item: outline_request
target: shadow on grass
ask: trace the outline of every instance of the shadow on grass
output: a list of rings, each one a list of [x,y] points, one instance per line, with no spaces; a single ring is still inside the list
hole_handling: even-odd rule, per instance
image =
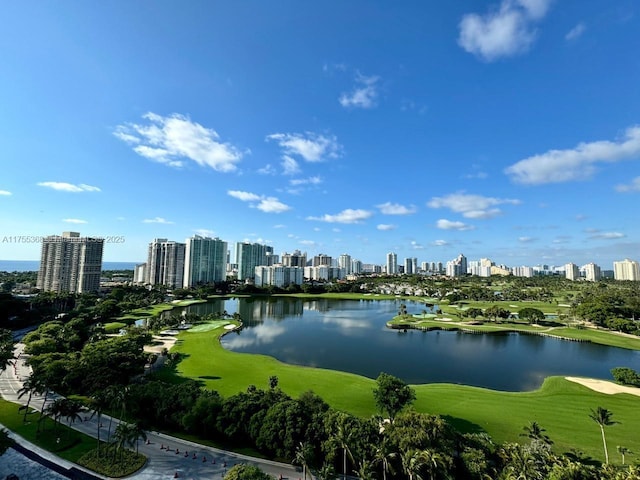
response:
[[[462,433],[488,433],[481,426],[477,424],[461,418],[450,416],[452,415],[442,415],[443,419],[457,430]]]
[[[203,375],[205,376],[201,376],[197,377],[200,379],[207,380],[219,380],[222,378],[218,376]]]

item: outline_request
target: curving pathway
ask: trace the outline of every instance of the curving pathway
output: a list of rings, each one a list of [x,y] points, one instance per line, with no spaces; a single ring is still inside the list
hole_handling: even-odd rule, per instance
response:
[[[291,480],[301,479],[302,474],[292,465],[257,458],[202,445],[173,437],[157,432],[147,432],[148,441],[139,443],[139,451],[148,458],[146,466],[135,474],[126,478],[138,480],[151,480],[175,478],[190,479],[221,479],[231,466],[242,463],[255,465],[276,478]],[[30,374],[30,368],[25,362],[26,357],[22,354],[23,344],[17,344],[15,353],[18,358],[15,367],[9,366],[0,376],[0,393],[4,399],[26,405],[26,395],[18,400],[18,393],[24,381]],[[86,414],[82,422],[72,424],[72,428],[96,439],[98,426],[97,417],[90,418],[90,414]],[[34,447],[41,456],[66,468],[74,467],[80,468],[48,452],[42,451],[20,437],[14,436],[18,442],[30,449]],[[110,417],[102,414],[101,438],[106,438],[108,425]],[[42,408],[42,398],[33,395],[30,406],[38,409]],[[113,418],[112,433],[118,423],[118,419]],[[57,395],[49,395],[49,402],[55,399]],[[106,478],[98,475],[93,478]]]

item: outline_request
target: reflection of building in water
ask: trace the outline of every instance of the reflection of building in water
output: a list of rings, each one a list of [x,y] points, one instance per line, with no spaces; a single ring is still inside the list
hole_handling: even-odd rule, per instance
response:
[[[239,303],[238,312],[243,322],[248,325],[259,323],[267,317],[271,318],[280,319],[290,316],[302,316],[304,303],[302,299],[274,298],[263,300],[241,299]]]
[[[325,312],[329,310],[330,303],[329,299],[316,299],[318,300],[308,301],[304,304],[307,310],[312,310],[320,312]],[[333,300],[333,305],[335,305],[335,300]]]

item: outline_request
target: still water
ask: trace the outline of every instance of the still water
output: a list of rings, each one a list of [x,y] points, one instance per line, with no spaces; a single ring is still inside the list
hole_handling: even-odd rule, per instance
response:
[[[480,335],[439,331],[425,332],[413,330],[405,332],[386,328],[385,323],[397,314],[401,301],[381,301],[309,300],[278,298],[269,300],[241,299],[221,300],[187,307],[189,311],[202,314],[226,311],[230,314],[239,313],[246,327],[240,332],[226,335],[221,342],[227,349],[240,352],[266,354],[288,363],[345,371],[373,378],[383,371],[398,377],[411,384],[440,382],[464,384],[509,391],[523,391],[538,388],[545,377],[552,375],[568,375],[611,379],[610,368],[624,366],[640,370],[640,352],[596,345],[521,334],[490,334]],[[423,313],[424,305],[404,301],[409,313]]]

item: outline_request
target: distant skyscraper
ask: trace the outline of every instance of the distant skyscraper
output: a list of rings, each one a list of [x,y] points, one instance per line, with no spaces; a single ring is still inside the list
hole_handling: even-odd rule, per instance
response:
[[[352,263],[351,256],[347,254],[341,254],[338,259],[338,267],[344,270],[344,274],[349,276],[352,272]]]
[[[413,269],[413,263],[412,258],[405,258],[404,265],[404,273],[407,274],[413,274],[415,273]]]
[[[227,243],[217,238],[203,237],[197,235],[186,240],[185,261],[185,270],[183,283],[184,287],[193,287],[199,285],[225,281],[226,275]]]
[[[255,276],[255,267],[268,265],[269,262],[268,255],[273,255],[273,247],[257,243],[239,242],[236,245],[236,259],[238,275],[238,280],[243,281],[247,279],[253,279]]]
[[[100,238],[83,237],[77,232],[63,232],[62,236],[49,236],[43,239],[40,264],[36,287],[43,291],[81,293],[99,291],[104,240]]]
[[[575,281],[580,279],[580,272],[579,268],[576,264],[572,263],[569,263],[565,265],[565,278],[572,281]]]
[[[270,285],[282,288],[291,285],[301,285],[304,280],[304,267],[298,266],[292,267],[280,265],[274,265],[270,266],[258,266],[254,268],[255,286],[262,287]]]
[[[398,273],[397,257],[397,253],[389,252],[386,257],[386,273],[390,275],[394,275]]]
[[[614,262],[614,278],[617,280],[640,281],[640,264],[636,261],[625,259],[626,260]]]
[[[292,254],[287,253],[283,253],[281,257],[281,263],[285,266],[296,266],[305,267],[307,262],[307,256],[306,252],[302,254],[299,250],[295,250]]]
[[[134,270],[133,283],[138,284],[144,284],[146,281],[146,263],[143,263],[135,265]]]
[[[332,266],[332,257],[325,254],[320,254],[316,256],[314,256],[312,266],[320,266],[324,265],[328,266]]]
[[[466,257],[461,253],[457,258],[451,261],[447,262],[446,267],[446,272],[447,276],[454,277],[465,275],[467,274],[467,261]]]
[[[589,263],[583,267],[585,274],[585,279],[588,281],[599,281],[601,277],[601,270],[599,266],[593,263]]]
[[[171,288],[183,287],[183,280],[185,264],[185,256],[186,244],[159,238],[154,240],[149,244],[148,251],[148,258],[146,270],[146,283],[152,285],[164,285]]]
[[[351,265],[351,270],[352,274],[360,275],[363,271],[363,263],[359,260],[355,259],[357,260],[352,260]]]

